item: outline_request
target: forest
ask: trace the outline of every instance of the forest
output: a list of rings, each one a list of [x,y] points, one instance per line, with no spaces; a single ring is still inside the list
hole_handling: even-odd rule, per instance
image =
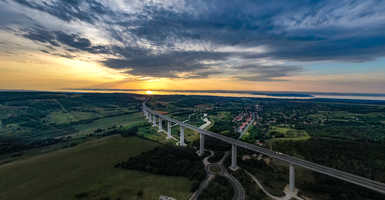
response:
[[[228,180],[224,177],[220,176],[216,176],[210,183],[209,185],[202,193],[199,197],[199,200],[231,200],[234,194],[234,192]]]
[[[148,172],[156,174],[171,176],[181,176],[186,177],[193,181],[191,192],[195,191],[199,186],[200,182],[206,177],[206,172],[205,172],[203,163],[201,162],[201,158],[196,154],[194,149],[187,147],[178,147],[170,145],[164,145],[147,152],[144,152],[137,156],[128,158],[128,160],[117,163],[114,167],[125,169],[136,170]]]
[[[363,200],[361,199],[370,200],[383,200],[383,195],[381,194],[334,178],[321,174],[302,169],[298,167],[296,169],[297,173],[296,178],[296,186],[300,191],[299,195],[319,200]],[[288,183],[288,165],[273,161],[268,159],[264,160],[260,160],[253,158],[245,160],[239,160],[239,166],[241,166],[243,170],[247,170],[260,180],[267,191],[277,196],[282,196],[285,194],[281,191]],[[241,155],[250,155],[253,153],[246,150],[242,150],[238,152]],[[322,152],[314,155],[319,156]],[[242,174],[244,172],[237,172],[238,174]],[[238,178],[243,175],[237,175]],[[227,163],[231,163],[229,159]],[[243,182],[247,182],[246,178]]]
[[[375,180],[382,182],[385,182],[385,146],[380,144],[376,144],[353,142],[328,139],[313,138],[306,141],[278,141],[273,143],[273,149],[288,154],[302,157],[306,160],[349,172]]]

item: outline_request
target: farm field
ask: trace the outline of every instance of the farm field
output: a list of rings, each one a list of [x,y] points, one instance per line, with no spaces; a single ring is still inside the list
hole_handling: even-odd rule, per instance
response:
[[[276,140],[288,140],[297,141],[306,140],[311,138],[305,130],[299,130],[291,128],[276,126],[271,126],[269,132],[268,130],[267,137],[273,138],[269,140],[271,140],[275,141]]]
[[[61,136],[65,136],[76,133],[85,134],[89,134],[99,128],[106,128],[127,123],[135,118],[134,114],[139,112],[139,107],[142,97],[128,94],[84,94],[62,93],[34,92],[2,92],[0,98],[0,136],[5,136],[17,138],[25,138],[37,140]]]
[[[117,135],[87,142],[74,147],[61,150],[34,157],[21,160],[0,166],[0,199],[15,200],[21,200],[28,199],[32,200],[71,199],[101,199],[105,198],[116,199],[136,199],[138,194],[143,193],[143,199],[149,200],[156,199],[162,194],[175,197],[178,199],[186,199],[189,194],[190,183],[188,179],[179,177],[171,177],[155,175],[136,171],[123,170],[113,167],[118,162],[152,149],[160,144],[147,140],[141,139],[137,137],[122,137]]]

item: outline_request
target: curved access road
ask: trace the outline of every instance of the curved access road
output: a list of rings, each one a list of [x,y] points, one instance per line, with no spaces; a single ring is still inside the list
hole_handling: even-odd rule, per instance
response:
[[[227,178],[231,184],[234,190],[234,193],[233,200],[245,200],[245,191],[243,187],[239,181],[233,176],[229,173],[227,169],[223,164],[225,160],[230,154],[230,153],[228,150],[217,164],[223,169],[221,169],[222,173],[221,175]]]
[[[288,191],[284,191],[285,195],[286,196],[280,197],[278,197],[273,195],[267,191],[255,176],[250,173],[246,170],[244,168],[245,173],[250,176],[250,177],[264,193],[269,197],[274,200],[288,200],[292,199],[303,200],[303,199],[297,196],[297,191],[294,193],[292,193]]]
[[[202,181],[197,191],[195,191],[192,195],[189,200],[197,200],[200,195],[203,191],[209,184],[213,179],[216,176],[213,174],[209,173],[207,166],[211,163],[207,160],[210,158],[215,155],[213,151],[209,151],[210,153],[211,154],[203,159],[203,164],[205,165],[205,169],[207,174],[206,178]]]
[[[197,200],[200,195],[204,190],[204,189],[208,187],[209,183],[214,179],[216,175],[222,176],[228,179],[233,188],[234,192],[234,194],[232,200],[245,200],[245,191],[243,187],[237,179],[231,175],[223,165],[224,160],[229,156],[229,152],[226,152],[219,162],[215,163],[211,163],[207,160],[214,155],[214,152],[210,150],[210,155],[204,158],[203,161],[207,174],[208,174],[205,180],[203,180],[199,187],[197,191],[193,193],[189,200]],[[220,171],[216,172],[211,172],[209,167],[211,166],[216,166],[220,168]]]

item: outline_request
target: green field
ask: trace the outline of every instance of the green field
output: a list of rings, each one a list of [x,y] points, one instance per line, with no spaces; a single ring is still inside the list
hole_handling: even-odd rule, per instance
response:
[[[93,140],[74,147],[53,152],[17,161],[0,166],[0,199],[15,200],[29,200],[92,199],[137,199],[138,194],[143,193],[143,199],[149,200],[158,199],[160,194],[170,196],[180,199],[188,199],[191,183],[188,179],[179,177],[171,177],[155,175],[136,171],[131,171],[114,168],[114,164],[120,161],[125,160],[129,157],[137,155],[142,152],[150,150],[160,144],[135,137],[130,137],[112,136],[101,139]]]
[[[117,125],[124,125],[132,120],[133,115],[140,111],[138,105],[140,105],[140,97],[134,95],[124,94],[82,94],[60,93],[32,92],[28,93],[2,92],[0,98],[0,136],[6,136],[17,137],[20,139],[26,139],[43,140],[47,138],[72,135],[76,133],[83,134],[88,134],[98,128],[107,128]]]
[[[77,136],[82,136],[93,133],[94,131],[98,129],[104,129],[116,126],[121,126],[128,127],[143,123],[145,122],[144,119],[143,114],[139,112],[135,113],[118,116],[110,117],[99,119],[89,123],[85,124],[81,124],[73,126],[75,130]]]
[[[140,127],[137,134],[148,139],[164,144],[168,143],[172,143],[174,144],[178,142],[179,141],[180,135],[180,128],[181,127],[177,126],[172,127],[171,131],[171,135],[177,139],[178,141],[177,141],[173,139],[167,139],[167,134],[165,131],[167,130],[167,126],[163,126],[164,131],[160,132],[158,131],[158,127],[152,127],[149,123],[145,123],[144,125]],[[184,136],[185,142],[192,142],[199,139],[199,134],[194,131],[189,129],[185,129]]]
[[[299,130],[291,128],[275,126],[272,126],[268,132],[267,135],[274,138],[271,140],[305,140],[310,139],[310,137],[307,132],[303,130]],[[278,135],[282,136],[284,137],[272,137]]]
[[[164,144],[170,143],[174,143],[174,145],[176,141],[174,140],[167,140],[166,137],[166,133],[164,132],[158,132],[158,128],[154,127],[151,126],[153,125],[147,124],[145,126],[139,127],[138,131],[138,135],[148,139],[151,140]]]
[[[250,131],[252,130],[253,126],[254,125],[250,125],[247,130],[241,138],[241,140],[246,140],[249,136],[250,138]]]

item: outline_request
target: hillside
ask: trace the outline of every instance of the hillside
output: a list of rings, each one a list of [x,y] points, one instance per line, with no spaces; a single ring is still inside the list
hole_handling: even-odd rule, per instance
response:
[[[15,200],[34,200],[89,199],[116,199],[120,198],[125,199],[132,199],[142,195],[144,200],[150,200],[158,198],[161,194],[175,197],[179,199],[186,199],[189,194],[191,183],[187,178],[179,177],[170,177],[157,175],[136,171],[120,169],[114,167],[115,164],[126,159],[159,146],[159,144],[148,140],[141,139],[137,137],[131,137],[112,136],[90,141],[74,147],[53,152],[10,163],[5,165],[0,166],[0,199]]]

